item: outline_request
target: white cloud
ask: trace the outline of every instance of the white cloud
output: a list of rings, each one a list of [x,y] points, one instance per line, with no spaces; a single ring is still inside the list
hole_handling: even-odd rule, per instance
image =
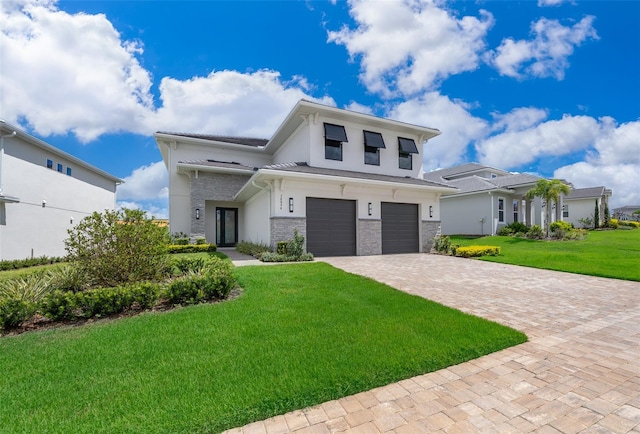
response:
[[[298,77],[292,82],[282,82],[279,72],[266,70],[245,74],[235,71],[213,71],[206,77],[197,77],[182,81],[167,77],[163,78],[160,85],[163,104],[150,123],[152,130],[225,134],[267,138],[271,136],[298,100],[307,99],[330,105],[336,105],[330,97],[314,98],[305,93],[310,88],[305,80]]]
[[[563,3],[568,3],[575,4],[573,0],[538,0],[537,6],[541,7],[550,6],[558,6],[562,4]]]
[[[494,114],[494,122],[492,126],[492,131],[503,131],[507,132],[520,131],[527,129],[537,124],[548,117],[547,111],[545,110],[533,107],[525,107],[521,108],[517,108],[506,114]]]
[[[6,120],[16,123],[23,118],[41,135],[62,134],[72,130],[81,141],[89,141],[107,132],[122,130],[147,134],[140,122],[151,114],[153,103],[149,90],[151,85],[150,75],[139,63],[136,56],[142,53],[142,45],[136,41],[122,41],[119,34],[104,15],[70,14],[57,9],[54,2],[34,2],[21,3],[1,2],[0,19],[3,23],[0,39],[2,50],[2,78],[0,82],[1,114]]]
[[[116,210],[127,209],[139,209],[147,213],[147,217],[151,217],[157,219],[168,219],[168,208],[166,202],[155,203],[151,201],[144,201],[140,202],[130,201],[118,201],[116,204]]]
[[[572,27],[564,26],[557,21],[543,18],[531,25],[532,40],[515,40],[511,38],[505,38],[495,52],[488,53],[488,61],[497,68],[501,75],[522,79],[528,76],[537,77],[554,77],[559,80],[563,80],[565,71],[569,65],[568,57],[574,53],[574,48],[589,39],[599,39],[593,24],[595,17],[591,16],[586,16]]]
[[[389,97],[399,92],[404,95],[413,95],[421,91],[432,89],[443,80],[451,75],[476,69],[480,60],[479,53],[485,49],[485,37],[488,30],[493,24],[493,16],[482,10],[480,18],[469,16],[458,18],[451,12],[438,6],[442,3],[431,0],[404,0],[375,2],[375,8],[367,0],[351,0],[349,4],[351,15],[358,25],[354,30],[346,26],[338,31],[328,31],[328,41],[345,46],[352,58],[360,57],[362,72],[360,78],[369,90]]]
[[[463,162],[468,149],[469,143],[484,137],[488,129],[487,122],[470,114],[469,109],[469,104],[459,101],[454,101],[436,92],[429,92],[420,97],[403,102],[392,108],[388,113],[391,118],[419,125],[429,126],[441,130],[442,134],[433,139],[429,140],[425,146],[424,159],[424,167],[425,171],[449,167]]]
[[[348,104],[348,105],[344,107],[344,109],[361,113],[372,115],[374,114],[373,109],[370,107],[353,101]]]
[[[168,197],[168,172],[162,160],[155,163],[135,169],[131,174],[123,179],[124,183],[117,187],[117,196],[118,200],[125,200],[123,199],[136,200],[166,198]]]

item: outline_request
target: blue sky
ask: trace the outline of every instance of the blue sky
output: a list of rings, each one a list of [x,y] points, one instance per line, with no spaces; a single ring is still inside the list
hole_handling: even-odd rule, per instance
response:
[[[612,207],[640,204],[640,1],[520,1],[336,1],[74,1],[28,0],[0,3],[0,118],[23,127],[30,133],[127,181],[117,191],[120,206],[141,207],[159,218],[167,215],[167,173],[152,135],[156,131],[175,131],[269,138],[294,105],[301,98],[440,129],[443,134],[425,144],[424,171],[475,161],[507,170],[567,179],[577,187],[604,185],[613,190]]]

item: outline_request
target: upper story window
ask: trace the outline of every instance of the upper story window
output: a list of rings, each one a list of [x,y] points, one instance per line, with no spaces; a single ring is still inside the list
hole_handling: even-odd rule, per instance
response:
[[[63,165],[60,163],[58,163],[57,166],[57,171],[61,173],[63,172]]]
[[[72,174],[72,169],[71,167],[67,167],[66,170],[66,174],[69,176],[73,175]]]
[[[326,123],[324,123],[325,141],[325,159],[342,161],[342,143],[348,141],[344,126]]]
[[[46,162],[46,167],[50,169],[54,168],[53,167],[53,161],[51,159],[47,159]]]
[[[403,169],[412,170],[412,154],[418,154],[418,150],[414,140],[406,138],[399,137],[399,168]]]
[[[379,149],[385,148],[384,141],[381,134],[364,130],[364,142],[365,150],[364,154],[365,158],[365,164],[372,165],[380,166],[380,156]]]

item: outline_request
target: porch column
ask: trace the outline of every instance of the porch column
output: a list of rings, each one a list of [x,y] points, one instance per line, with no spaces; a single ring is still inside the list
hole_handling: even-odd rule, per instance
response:
[[[525,211],[525,219],[524,223],[529,227],[533,226],[532,225],[532,201],[530,200],[526,200]]]

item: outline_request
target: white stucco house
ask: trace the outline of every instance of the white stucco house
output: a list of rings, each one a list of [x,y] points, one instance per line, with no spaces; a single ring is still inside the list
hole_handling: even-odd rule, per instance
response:
[[[569,195],[564,198],[563,209],[563,220],[573,224],[576,228],[580,228],[584,226],[579,220],[588,218],[593,220],[595,216],[595,208],[597,205],[599,212],[599,225],[604,224],[605,210],[608,206],[609,199],[612,194],[612,190],[608,189],[603,186],[596,186],[598,187],[578,188],[572,189]]]
[[[114,209],[116,187],[122,180],[101,170],[30,135],[14,125],[0,120],[0,260],[22,259],[35,256],[65,256],[64,241],[67,237],[67,230],[91,213]]]
[[[428,251],[440,224],[440,196],[457,191],[454,187],[422,179],[423,143],[441,133],[435,129],[414,125],[301,100],[295,106],[270,139],[262,139],[168,132],[156,132],[155,137],[169,173],[169,209],[170,231],[187,233],[193,238],[202,237],[221,246],[232,246],[241,240],[264,243],[275,246],[277,242],[292,238],[295,229],[305,236],[307,250],[317,256],[360,255]]]
[[[499,169],[476,163],[469,163],[446,169],[435,170],[424,174],[424,179],[434,182],[440,182],[458,188],[458,192],[441,198],[442,235],[494,235],[503,227],[515,222],[521,222],[528,226],[535,225],[543,226],[545,217],[544,203],[538,196],[531,201],[525,200],[526,193],[535,186],[540,177],[528,174],[515,174]],[[551,204],[553,209],[550,215],[552,222],[562,219],[562,197],[559,204]]]

